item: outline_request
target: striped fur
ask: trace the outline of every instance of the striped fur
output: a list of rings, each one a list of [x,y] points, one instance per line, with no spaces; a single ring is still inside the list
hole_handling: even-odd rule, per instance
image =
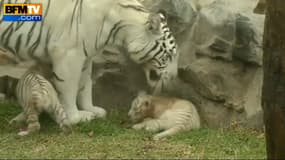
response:
[[[1,21],[2,11],[0,14],[0,47],[11,52],[23,60],[27,60],[34,59],[40,62],[47,62],[52,64],[54,79],[56,88],[60,95],[61,102],[63,102],[71,123],[77,123],[81,121],[87,121],[97,117],[104,117],[107,113],[101,108],[92,105],[91,77],[90,77],[92,65],[91,58],[98,56],[106,48],[113,48],[120,53],[127,53],[127,56],[136,63],[141,65],[145,73],[147,81],[153,92],[158,94],[177,74],[177,64],[178,58],[176,42],[169,29],[165,17],[161,14],[152,14],[147,10],[136,0],[42,0],[43,12],[43,22],[16,22],[14,23]],[[39,3],[39,0],[2,0],[0,4],[7,3]]]
[[[48,69],[46,69],[39,65],[37,65],[32,67],[22,76],[17,85],[16,91],[17,99],[19,103],[23,108],[23,112],[11,121],[21,121],[25,120],[28,126],[27,131],[23,131],[18,134],[23,135],[28,134],[32,132],[38,131],[40,128],[40,124],[38,118],[42,112],[46,112],[59,124],[61,128],[65,129],[69,128],[67,121],[67,116],[65,111],[63,107],[59,101],[57,93],[53,86],[45,77],[49,77],[50,73],[43,71]]]
[[[200,128],[200,118],[197,111],[195,107],[191,102],[184,100],[175,98],[167,97],[158,97],[144,94],[140,94],[138,97],[133,100],[131,108],[128,114],[131,120],[136,123],[133,127],[135,130],[144,129],[148,131],[156,132],[163,131],[153,136],[154,140],[158,140],[165,137],[170,136],[183,131],[187,131],[192,129],[196,129]]]

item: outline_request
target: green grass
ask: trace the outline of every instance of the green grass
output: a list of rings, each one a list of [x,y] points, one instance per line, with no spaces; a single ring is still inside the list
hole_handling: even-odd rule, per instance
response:
[[[89,123],[83,123],[74,127],[72,133],[67,135],[61,132],[57,125],[53,122],[44,114],[41,118],[42,129],[39,134],[23,137],[17,136],[17,129],[8,125],[8,121],[19,113],[21,110],[19,106],[8,104],[0,104],[0,158],[77,158],[166,158],[231,158],[256,159],[265,158],[265,142],[263,134],[249,130],[239,128],[223,129],[215,129],[203,128],[199,130],[179,134],[166,140],[156,142],[151,140],[151,133],[139,132],[125,128],[122,123],[125,119],[125,115],[120,113],[120,111],[110,111],[107,120],[95,120]]]

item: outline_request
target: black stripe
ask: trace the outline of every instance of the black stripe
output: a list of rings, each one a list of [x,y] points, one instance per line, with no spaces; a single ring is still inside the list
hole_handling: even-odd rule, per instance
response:
[[[1,40],[3,43],[6,36],[7,33],[8,35],[9,30],[13,29],[13,24],[15,23],[11,23],[5,30],[4,32],[3,30],[3,34],[1,36]]]
[[[15,31],[16,31],[25,23],[23,22],[18,22],[16,23],[16,27]]]
[[[155,41],[155,45],[146,53],[145,53],[143,57],[139,58],[140,61],[142,61],[148,57],[150,53],[156,49],[159,44],[159,42]]]
[[[7,45],[4,45],[5,49],[6,49],[11,53],[15,55],[16,55],[16,51],[12,48]],[[21,57],[20,58],[21,60]]]
[[[128,5],[118,4],[123,8],[128,8],[126,9],[130,8],[128,9],[133,9],[137,11],[142,12],[148,13],[148,12],[143,6],[133,5]]]
[[[32,2],[29,0],[25,0],[24,4],[27,4]]]
[[[163,27],[162,25],[162,29],[168,29],[168,26],[164,25]]]
[[[98,44],[99,46],[98,42],[98,38],[100,41],[101,34],[102,36],[103,29],[105,25],[105,24],[106,14],[103,18],[102,26],[101,26],[99,34],[97,31],[96,39],[95,44],[96,42],[95,47],[95,49],[98,50],[99,49]]]
[[[158,63],[158,68],[165,68],[165,66],[162,66],[161,62],[158,60],[154,58],[153,61],[156,61],[154,62]]]
[[[173,56],[169,55],[168,56],[168,57],[171,63],[173,60]]]
[[[142,52],[148,47],[149,43],[148,44],[144,46],[141,50],[134,52],[134,54],[138,54]]]
[[[161,46],[160,49],[152,56],[155,57],[158,55],[158,54],[163,52],[163,48]],[[163,57],[163,54],[162,55]]]
[[[10,47],[9,44],[10,39],[14,31],[13,27],[11,27],[7,32],[7,36],[5,37],[5,41],[3,38],[3,44],[5,47],[6,48],[11,52],[15,54],[13,55],[17,54],[15,50],[13,49],[15,48]]]
[[[15,23],[11,23],[5,30],[1,36],[1,41],[3,42],[4,48],[8,49],[7,50],[15,55],[16,55],[16,53],[14,49],[9,46],[9,41],[10,37],[13,32],[13,24]]]
[[[3,3],[4,5],[4,0],[1,0],[0,3],[0,16],[2,12],[2,16],[3,18],[3,14],[2,11],[4,6]],[[0,25],[2,23],[2,19],[0,19]]]
[[[28,33],[26,44],[27,45],[29,45],[31,39],[34,33],[34,29],[35,29],[37,23],[35,22],[33,22],[33,24]]]
[[[72,27],[73,22],[74,20],[75,14],[76,10],[77,12],[78,0],[76,0],[76,2],[74,6],[71,18],[70,27],[71,29]]]
[[[123,25],[119,27],[118,27],[114,33],[112,37],[113,39],[112,43],[116,42],[115,41],[115,39],[119,31],[120,30],[127,26],[128,25]]]
[[[16,41],[15,50],[18,55],[19,51],[19,50],[21,46],[22,42],[22,34],[18,36]]]
[[[51,37],[50,30],[50,28],[48,28],[45,41],[44,53],[48,58],[49,54],[49,49],[48,48]]]
[[[36,78],[35,74],[31,72],[32,73],[27,73],[25,76],[24,84],[28,83],[34,78]]]
[[[99,50],[98,43],[98,33],[97,33],[95,41],[95,45],[94,46],[95,50]]]
[[[81,23],[82,15],[83,4],[83,0],[80,0],[79,9],[80,13],[79,11],[79,23]]]
[[[85,64],[82,68],[81,72],[85,72],[88,68],[87,64],[86,66]]]
[[[4,42],[4,45],[5,43],[8,47],[10,39],[14,31],[14,29],[12,26],[9,30],[8,32],[7,30],[8,35],[4,38],[6,38]]]
[[[50,0],[48,0],[48,4],[45,11],[44,18],[45,20],[45,18],[48,14],[49,9],[50,5]]]
[[[167,39],[170,39],[171,38],[171,34],[170,33],[167,37]]]
[[[105,43],[106,46],[108,44],[111,37],[114,31],[123,21],[121,20],[115,24],[112,28],[109,34]]]
[[[4,5],[4,0],[1,0],[0,3],[0,14],[2,13],[2,14],[5,12],[1,13],[3,12],[2,11],[2,10],[4,6],[3,3]]]
[[[86,57],[88,57],[88,53],[86,49],[85,41],[83,39],[83,51]]]
[[[40,44],[42,35],[43,23],[41,23],[39,34],[36,40],[35,41],[28,50],[29,55],[33,58],[36,59],[38,58],[34,56],[35,51],[39,45]]]
[[[53,78],[54,76],[56,80],[62,82],[64,82],[64,79],[59,78],[59,76],[56,76],[58,75],[54,72],[51,74],[53,74]]]
[[[78,94],[79,93],[85,90],[85,86],[82,87],[78,90]]]

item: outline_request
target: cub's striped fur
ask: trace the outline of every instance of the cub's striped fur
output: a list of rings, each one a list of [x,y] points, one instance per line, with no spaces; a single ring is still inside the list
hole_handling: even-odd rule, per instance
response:
[[[163,131],[153,136],[154,140],[158,140],[165,137],[170,136],[182,131],[188,131],[186,130],[196,129],[200,128],[200,119],[197,111],[194,105],[189,101],[176,98],[166,97],[159,97],[155,96],[147,95],[141,92],[138,97],[133,100],[131,108],[128,114],[131,120],[137,124],[133,125],[133,128],[137,130],[144,129],[148,131],[156,132]]]
[[[62,129],[68,129],[69,127],[67,116],[65,111],[58,98],[58,95],[52,84],[47,80],[50,79],[51,75],[48,71],[50,67],[42,64],[40,65],[36,65],[32,67],[22,76],[17,85],[16,94],[18,102],[23,108],[23,112],[19,114],[16,118],[15,118],[10,122],[21,122],[25,121],[28,126],[27,130],[19,132],[19,135],[26,135],[32,132],[38,131],[40,129],[39,116],[41,112],[46,112],[59,124]]]

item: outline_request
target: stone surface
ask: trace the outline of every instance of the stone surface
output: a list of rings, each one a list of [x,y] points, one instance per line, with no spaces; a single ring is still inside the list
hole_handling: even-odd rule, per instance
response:
[[[176,36],[180,51],[179,72],[179,76],[175,88],[162,94],[184,98],[193,102],[197,107],[204,123],[212,127],[224,127],[238,122],[247,127],[262,128],[263,124],[260,100],[261,96],[262,76],[261,60],[262,56],[261,43],[264,17],[254,15],[248,10],[254,7],[254,3],[250,2],[251,7],[244,5],[241,10],[229,8],[229,1],[219,1],[212,3],[204,3],[200,11],[193,9],[193,3],[189,0],[145,0],[144,3],[149,9],[155,12],[162,10],[166,13],[171,28]],[[124,107],[128,108],[132,99],[140,89],[147,89],[146,85],[142,85],[144,80],[143,75],[139,67],[128,67],[125,62],[121,61],[124,69],[117,73],[109,73],[100,77],[98,82],[94,90],[96,94],[95,99],[95,103],[102,106],[117,107]],[[236,5],[235,1],[230,2]],[[137,79],[133,77],[142,77]],[[109,97],[113,97],[111,101]]]

